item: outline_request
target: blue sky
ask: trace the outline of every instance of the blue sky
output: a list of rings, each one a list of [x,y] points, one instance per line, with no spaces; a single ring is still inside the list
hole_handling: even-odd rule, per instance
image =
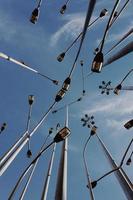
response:
[[[62,83],[69,73],[77,51],[79,43],[67,54],[63,62],[59,63],[56,58],[75,38],[82,29],[89,1],[85,0],[80,1],[74,0],[70,1],[67,11],[64,15],[60,15],[59,11],[64,2],[63,0],[53,1],[45,1],[42,3],[40,17],[38,22],[35,26],[29,22],[30,15],[36,4],[36,1],[31,1],[1,0],[0,13],[0,51],[12,57],[23,61],[35,69],[51,77],[60,81],[60,85],[56,86],[47,80],[29,71],[22,69],[18,66],[10,62],[0,59],[1,64],[0,83],[1,88],[0,119],[0,123],[7,122],[8,126],[6,130],[0,136],[0,158],[22,134],[25,131],[28,111],[28,104],[27,99],[30,94],[35,95],[35,102],[32,115],[31,130],[40,118],[52,103],[56,94],[60,88]],[[127,130],[123,127],[124,123],[133,117],[132,91],[121,91],[120,96],[115,96],[112,92],[109,96],[101,95],[98,87],[102,81],[112,81],[112,85],[116,86],[124,76],[132,67],[132,54],[128,54],[127,56],[109,65],[99,74],[94,74],[86,78],[85,85],[87,94],[80,103],[75,104],[69,108],[69,126],[71,130],[71,135],[69,139],[68,164],[68,200],[77,200],[89,198],[89,193],[86,187],[87,184],[85,174],[82,157],[83,146],[88,136],[89,132],[88,128],[83,128],[80,119],[85,113],[95,116],[95,120],[98,127],[98,133],[102,138],[109,149],[115,160],[119,163],[124,152],[132,136],[132,130]],[[80,59],[84,59],[84,71],[86,75],[90,72],[91,64],[94,57],[93,52],[103,35],[108,17],[105,18],[92,27],[87,33],[72,81],[70,89],[62,101],[58,104],[56,108],[74,100],[81,96],[82,88],[80,63]],[[7,171],[0,177],[0,185],[1,189],[0,196],[0,200],[7,200],[8,196],[21,173],[31,160],[26,157],[27,146],[26,145]],[[88,163],[92,179],[95,179],[111,169],[105,158],[102,151],[95,138],[92,138],[91,142],[88,148]],[[132,0],[119,19],[112,27],[106,41],[104,51],[105,52],[133,26],[132,17],[132,10],[133,4]],[[107,178],[102,180],[94,190],[95,197],[99,200],[109,199],[110,200],[127,200],[114,175],[113,174]],[[49,150],[41,159],[38,166],[25,198],[27,200],[39,200],[41,193],[44,179],[46,174],[49,158],[51,151]],[[55,127],[58,122],[63,126],[65,117],[65,111],[63,110],[54,115],[50,114],[31,140],[31,144],[34,157],[39,150],[47,134],[50,127]],[[48,196],[48,200],[54,200],[55,188],[58,166],[61,145],[59,144],[57,148],[56,156]],[[103,8],[108,9],[110,13],[115,1],[98,0],[91,20],[95,19]],[[133,175],[132,166],[129,167],[124,164],[123,168],[133,181]],[[126,44],[132,40],[131,36],[109,55],[112,55]],[[132,85],[132,74],[125,83],[125,85]],[[14,199],[18,200],[19,194],[18,192]],[[120,8],[125,1],[121,1]]]

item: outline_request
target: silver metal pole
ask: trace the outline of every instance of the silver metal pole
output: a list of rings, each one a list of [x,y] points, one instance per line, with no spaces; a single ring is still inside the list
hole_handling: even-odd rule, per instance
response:
[[[88,169],[87,164],[85,157],[85,152],[88,142],[90,141],[91,135],[90,135],[85,144],[83,151],[83,158],[85,170],[87,179],[87,183],[89,184],[87,184],[89,188],[90,196],[91,200],[95,200],[95,197],[94,196],[92,187],[91,182],[91,177],[90,177]]]
[[[125,173],[126,174],[123,169],[121,170],[122,169],[118,169],[118,170],[114,172],[117,179],[119,183],[122,188],[124,193],[126,196],[128,200],[132,200],[133,198],[133,188],[129,181],[127,180],[130,178],[126,178],[129,176],[126,175],[125,177]],[[103,142],[100,137],[96,134],[97,137],[103,150],[104,154],[105,154],[107,159],[109,162],[112,169],[113,170],[114,170],[119,167],[115,162],[112,156]]]
[[[55,142],[53,149],[51,156],[51,157],[48,170],[47,173],[47,174],[44,185],[42,194],[41,199],[42,200],[46,200],[47,198],[48,190],[51,176],[53,165],[55,153],[56,148],[56,144]]]
[[[63,142],[61,153],[61,156],[59,166],[58,172],[57,183],[56,187],[55,200],[67,200],[67,159],[68,143],[68,139],[66,138]],[[65,126],[68,127],[68,106],[66,106],[66,115]]]
[[[22,200],[23,200],[24,197],[26,192],[27,192],[28,187],[33,176],[35,170],[40,158],[38,158],[33,165],[32,169],[26,183],[22,192],[19,199]],[[40,150],[40,151],[44,148],[47,141],[50,136],[50,134],[48,135],[47,136]],[[22,179],[21,180],[23,179],[28,172],[28,168],[26,173],[25,171],[25,173]],[[15,193],[18,187],[18,185],[16,189],[14,192]],[[19,184],[21,183],[20,181]]]
[[[25,145],[29,139],[28,134],[27,136],[27,132],[25,132],[23,136],[18,140],[19,141],[12,146],[14,147],[10,147],[12,148],[4,155],[0,161],[0,176],[1,176],[13,161]],[[43,116],[34,128],[32,129],[31,133],[29,133],[30,138],[32,135],[33,137],[33,135],[38,128],[39,128],[46,118],[54,106],[55,106],[56,102],[54,102],[50,107],[48,110]]]

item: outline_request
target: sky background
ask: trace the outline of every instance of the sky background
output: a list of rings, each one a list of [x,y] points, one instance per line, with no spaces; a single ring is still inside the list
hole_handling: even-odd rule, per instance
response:
[[[0,13],[0,51],[12,57],[22,61],[40,72],[60,81],[60,85],[56,86],[47,80],[10,62],[0,59],[0,85],[1,89],[0,110],[0,123],[7,122],[7,128],[0,136],[0,157],[13,145],[26,129],[27,116],[28,112],[28,103],[27,99],[30,94],[35,95],[35,102],[33,108],[31,124],[30,129],[32,129],[49,107],[53,103],[55,96],[61,87],[62,83],[68,75],[72,66],[79,44],[78,42],[72,50],[67,54],[63,62],[59,63],[56,59],[82,30],[88,5],[88,0],[71,0],[65,14],[61,15],[59,11],[65,0],[51,1],[43,1],[39,20],[37,24],[33,25],[29,20],[32,10],[36,7],[36,1],[1,0]],[[126,148],[132,137],[132,130],[126,130],[123,126],[127,121],[133,118],[133,105],[132,100],[133,96],[132,91],[121,91],[119,96],[114,95],[112,91],[109,96],[100,94],[99,86],[103,80],[112,82],[112,86],[116,86],[132,67],[132,52],[126,56],[104,68],[100,74],[94,74],[85,79],[85,83],[86,95],[81,102],[69,107],[69,127],[71,130],[71,136],[69,137],[68,156],[68,200],[84,200],[89,198],[89,192],[86,187],[87,183],[82,156],[83,147],[90,131],[89,129],[82,127],[80,120],[85,114],[94,115],[99,135],[103,140],[117,163],[119,163]],[[58,122],[63,128],[65,117],[65,109],[55,114],[50,114],[31,140],[31,144],[33,155],[31,159],[26,158],[27,144],[23,149],[3,175],[0,178],[0,200],[7,200],[9,195],[20,175],[38,152],[47,134],[50,127],[55,127]],[[74,72],[70,89],[62,101],[57,105],[55,109],[60,107],[80,97],[82,93],[82,85],[80,59],[84,59],[84,69],[85,77],[90,71],[92,61],[94,57],[93,51],[97,46],[103,35],[109,15],[95,24],[87,33],[77,65],[75,72]],[[93,137],[87,149],[87,159],[90,172],[93,181],[111,169],[96,139]],[[103,51],[104,53],[116,43],[126,32],[133,27],[133,14],[132,12],[133,4],[132,0],[116,23],[112,27],[107,38]],[[115,176],[113,174],[99,182],[94,190],[95,198],[99,200],[127,200]],[[50,148],[41,158],[24,200],[39,200],[41,195],[43,183],[46,175],[48,163],[51,151]],[[57,174],[60,155],[61,144],[57,144],[56,155],[47,200],[53,200],[54,198]],[[98,0],[93,13],[91,20],[92,21],[97,17],[103,8],[106,8],[110,13],[115,2],[114,0],[107,1],[103,0]],[[132,165],[127,167],[124,162],[123,168],[132,181],[133,177]],[[131,36],[109,55],[112,55],[125,45],[132,40]],[[133,85],[132,76],[131,74],[124,84],[129,85]],[[18,200],[21,186],[14,199]],[[119,9],[125,1],[121,1]],[[131,148],[128,155],[130,156]]]

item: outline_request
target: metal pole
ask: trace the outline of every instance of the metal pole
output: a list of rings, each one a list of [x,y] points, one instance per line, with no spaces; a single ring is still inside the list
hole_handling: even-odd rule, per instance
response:
[[[87,184],[89,188],[90,196],[91,200],[95,200],[95,199],[92,188],[90,175],[89,174],[87,164],[85,157],[85,152],[88,142],[90,141],[91,135],[90,135],[85,144],[83,151],[83,158],[85,170],[88,184]]]
[[[67,200],[67,159],[68,143],[68,139],[66,138],[63,142],[61,153],[61,156],[59,166],[58,172],[57,183],[56,187],[55,200]],[[68,127],[68,106],[66,106],[66,115],[65,126]]]
[[[47,196],[49,185],[50,180],[52,171],[54,158],[55,154],[56,147],[56,143],[55,142],[53,149],[51,156],[51,157],[48,170],[47,173],[47,174],[44,185],[42,194],[41,199],[42,200],[46,200],[47,198]]]
[[[26,131],[23,136],[16,142],[18,143],[15,143],[11,149],[4,155],[0,161],[0,176],[1,176],[13,161],[25,145],[29,139]],[[37,124],[32,130],[31,133],[29,133],[30,138],[41,125],[44,121],[54,106],[55,106],[56,102],[54,102],[50,107],[48,110],[43,116]]]
[[[26,192],[27,192],[28,187],[33,176],[35,170],[40,158],[38,158],[33,165],[32,169],[26,183],[21,194],[19,199],[22,200],[23,200],[24,197]],[[50,135],[51,134],[47,135],[47,136],[40,150],[40,151],[44,148],[47,141]],[[23,179],[28,172],[28,169],[26,173],[25,171],[25,174],[21,180]],[[19,185],[21,183],[20,181]],[[17,191],[17,188],[16,189]]]
[[[114,172],[117,179],[119,183],[122,188],[124,193],[126,196],[128,200],[132,200],[133,198],[133,188],[131,184],[130,185],[131,181],[130,183],[129,178],[126,177],[128,177],[124,171],[123,169],[120,169]],[[106,155],[107,160],[108,160],[110,165],[112,169],[113,170],[114,170],[119,167],[115,162],[113,158],[112,157],[112,156],[103,142],[97,134],[96,135],[105,155]]]

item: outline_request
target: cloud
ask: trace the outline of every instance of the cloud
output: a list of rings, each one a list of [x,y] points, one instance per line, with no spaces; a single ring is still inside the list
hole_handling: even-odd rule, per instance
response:
[[[130,114],[133,113],[133,106],[132,99],[132,95],[130,92],[125,94],[120,94],[120,96],[115,96],[111,98],[111,96],[109,99],[103,98],[97,103],[94,101],[90,107],[91,108],[87,111],[90,113],[96,114],[103,113],[105,115],[115,115],[122,116],[126,114]]]
[[[121,31],[117,33],[108,34],[110,35],[108,36],[107,37],[106,42],[106,44],[111,43],[112,43],[119,40],[129,31],[133,28],[133,22],[132,22],[126,26],[123,30],[124,31]],[[101,38],[100,38],[96,40],[96,43],[97,45],[101,42]],[[125,15],[122,17],[126,17],[126,13]],[[131,35],[130,38],[132,35],[131,33]]]
[[[75,14],[72,14],[66,15],[64,19],[63,20],[67,22],[56,32],[51,36],[50,43],[51,46],[55,46],[57,44],[61,37],[63,37],[66,41],[70,39],[71,38],[75,38],[82,30],[84,23],[85,17],[84,13],[79,13]]]

